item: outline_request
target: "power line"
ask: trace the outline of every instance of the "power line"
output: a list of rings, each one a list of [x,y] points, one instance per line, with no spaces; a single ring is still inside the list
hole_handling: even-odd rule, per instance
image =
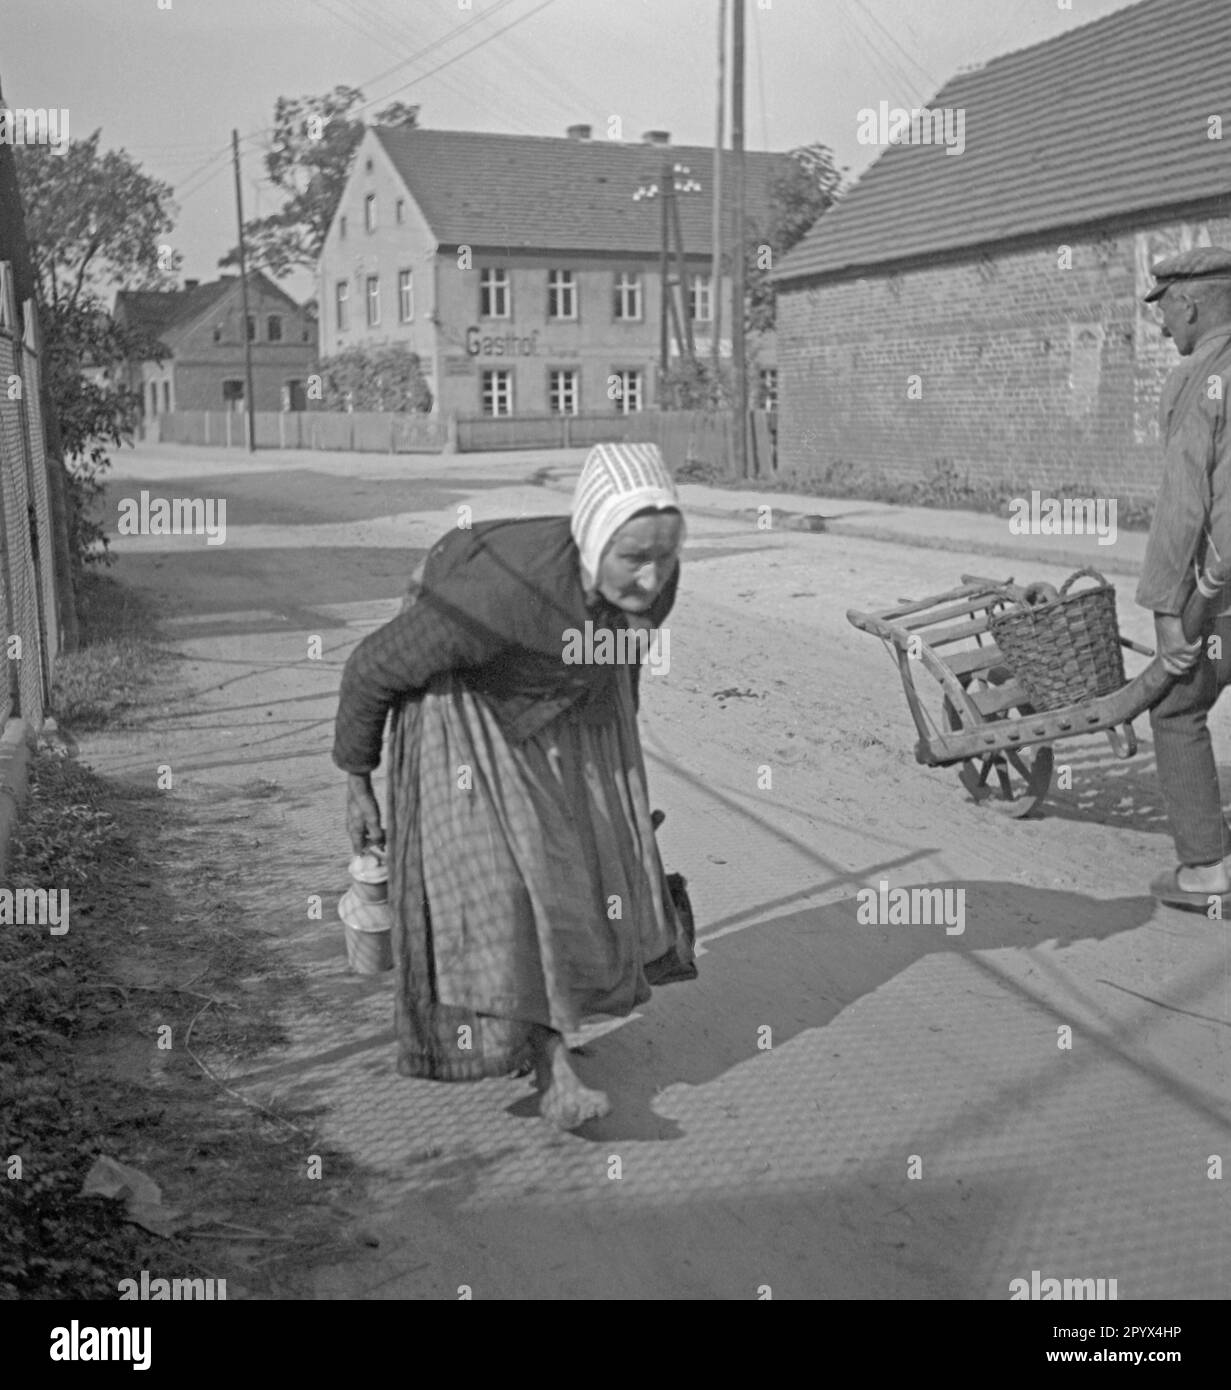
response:
[[[477,25],[487,21],[516,0],[499,0],[491,8],[418,49],[409,56],[365,80],[361,85],[365,87],[383,80],[408,65],[419,61],[431,53],[466,33]],[[388,48],[388,33],[382,33],[376,38],[384,47]],[[312,0],[323,9],[325,0]],[[346,16],[338,16],[336,12],[330,11],[337,18]]]
[[[354,109],[355,114],[384,103],[408,87],[429,79],[551,5],[555,0],[543,0],[540,4],[469,46],[461,52],[380,97],[363,102]],[[177,202],[182,203],[200,192],[227,168],[225,163],[218,163],[231,153],[231,144],[225,144],[185,177],[175,195]],[[490,17],[513,0],[499,0],[493,9],[428,45],[415,54],[372,78],[366,79],[365,86],[397,71],[472,27],[483,19]],[[238,139],[241,146],[273,134],[275,127],[263,126]],[[323,8],[322,0],[313,1]]]
[[[177,198],[182,199],[190,197],[206,184],[212,181],[214,175],[207,172],[216,161],[229,155],[232,147],[229,142],[214,149],[213,153],[181,180],[184,189],[177,191]],[[364,82],[365,86],[397,71],[408,63],[416,61],[456,35],[464,31],[514,0],[498,0],[497,6],[485,16],[478,16],[451,33],[427,45],[421,50]],[[272,135],[276,128],[272,126],[260,126],[240,137],[241,146],[253,144]],[[333,18],[345,21],[346,16],[326,8],[324,0],[312,0]],[[195,187],[189,187],[199,175],[208,175]],[[387,37],[382,35],[380,41],[387,44]]]
[[[929,85],[928,90],[934,94],[942,84],[915,59],[913,55],[900,44],[897,39],[868,5],[864,4],[861,8],[862,12],[877,28],[917,73],[921,74]]]
[[[435,67],[377,98],[361,104],[357,109],[361,111],[369,107],[388,100],[418,82],[424,82],[439,72],[457,62],[511,29],[549,7],[556,0],[543,0],[535,8],[512,20],[501,28],[493,32],[453,57],[446,60]]]
[[[896,83],[910,100],[912,105],[922,104],[914,80],[900,70],[894,62],[866,32],[858,21],[858,11],[853,8],[852,0],[842,0],[841,16],[848,30],[858,42],[870,61],[878,76],[884,78],[887,71],[891,83]]]

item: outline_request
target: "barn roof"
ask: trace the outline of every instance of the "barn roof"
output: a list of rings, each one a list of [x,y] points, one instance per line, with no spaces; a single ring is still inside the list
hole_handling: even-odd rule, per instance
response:
[[[846,273],[1101,222],[1226,196],[1231,210],[1231,30],[1228,0],[1147,0],[954,77],[927,105],[965,112],[964,152],[950,155],[942,144],[905,143],[888,147],[851,190],[785,259],[774,277],[780,281]],[[1224,140],[1209,137],[1215,115],[1227,126]]]

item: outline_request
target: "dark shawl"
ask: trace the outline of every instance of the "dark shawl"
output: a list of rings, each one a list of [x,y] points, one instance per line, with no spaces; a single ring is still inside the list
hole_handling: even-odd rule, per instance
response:
[[[468,685],[487,699],[510,741],[521,743],[567,709],[578,707],[599,709],[611,695],[617,667],[564,663],[567,630],[583,631],[588,620],[597,631],[624,626],[624,614],[598,596],[588,607],[581,580],[579,554],[566,516],[486,522],[448,533],[430,551],[416,602],[360,642],[344,667],[335,729],[334,762],[346,772],[363,773],[379,765],[385,717],[397,699],[422,693],[435,675],[462,672]],[[677,567],[646,616],[652,626],[659,627],[674,605],[679,572]]]

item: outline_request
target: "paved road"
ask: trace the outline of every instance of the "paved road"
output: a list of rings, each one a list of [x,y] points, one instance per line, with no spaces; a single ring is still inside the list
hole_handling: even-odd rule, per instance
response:
[[[587,1033],[582,1076],[612,1093],[613,1115],[576,1136],[547,1132],[524,1081],[445,1086],[395,1076],[388,982],[348,976],[333,904],[344,885],[343,780],[328,759],[339,669],[355,640],[391,615],[417,558],[466,504],[476,517],[565,511],[568,498],[526,483],[547,455],[406,459],[312,454],[245,456],[149,445],[120,458],[109,494],[226,498],[226,544],[188,536],[120,540],[120,577],[157,595],[185,661],[186,693],[144,739],[92,739],[84,753],[102,768],[140,778],[171,762],[178,796],[238,793],[262,877],[252,921],[311,971],[311,999],[290,1025],[295,1044],[231,1081],[255,1097],[321,1105],[327,1134],[369,1168],[376,1248],[358,1263],[317,1272],[320,1297],[531,1297],[822,1297],[1006,1299],[1014,1277],[1116,1278],[1119,1298],[1231,1297],[1231,1243],[1225,1185],[1206,1176],[1210,1155],[1229,1157],[1231,962],[1224,925],[1155,907],[1144,885],[1171,853],[1149,753],[1120,764],[1094,739],[1059,746],[1056,763],[1071,770],[1042,819],[1015,823],[966,801],[953,772],[918,768],[902,688],[880,645],[844,622],[844,609],[948,588],[963,570],[1013,569],[994,560],[830,535],[758,530],[750,519],[693,518],[667,673],[643,681],[644,737],[668,865],[687,873],[699,916],[701,980],[664,989],[632,1018]],[[964,892],[964,927],[860,924],[856,891],[882,882]],[[309,895],[326,896],[326,921],[306,920]],[[1064,572],[1028,565],[1015,577],[1060,580]],[[1123,594],[1124,630],[1149,640]],[[1222,714],[1214,721],[1224,756],[1231,733]]]

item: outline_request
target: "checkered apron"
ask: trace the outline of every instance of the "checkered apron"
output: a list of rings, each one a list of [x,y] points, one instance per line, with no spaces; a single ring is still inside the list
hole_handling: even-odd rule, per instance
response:
[[[586,1014],[625,1015],[650,997],[649,983],[666,957],[691,969],[692,948],[666,886],[654,836],[629,671],[619,667],[606,699],[567,712],[520,745],[508,742],[489,704],[457,674],[437,678],[425,692],[396,706],[390,743],[388,835],[400,1074],[442,1080],[467,1080],[508,1074],[528,1065],[531,1024],[572,1032]]]

